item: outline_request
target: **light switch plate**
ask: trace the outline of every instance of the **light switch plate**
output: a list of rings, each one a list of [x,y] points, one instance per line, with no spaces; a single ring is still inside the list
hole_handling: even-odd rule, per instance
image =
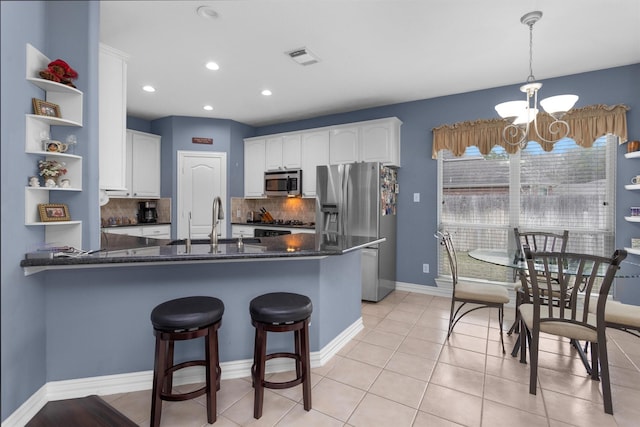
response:
[[[420,202],[420,193],[413,193],[413,201],[416,202]]]

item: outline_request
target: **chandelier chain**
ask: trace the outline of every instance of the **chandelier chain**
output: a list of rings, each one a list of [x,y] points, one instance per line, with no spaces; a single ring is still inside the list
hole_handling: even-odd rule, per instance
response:
[[[530,83],[535,82],[535,78],[533,74],[533,70],[532,66],[533,60],[533,26],[535,22],[531,22],[528,24],[529,28],[529,75],[527,79],[527,83]]]

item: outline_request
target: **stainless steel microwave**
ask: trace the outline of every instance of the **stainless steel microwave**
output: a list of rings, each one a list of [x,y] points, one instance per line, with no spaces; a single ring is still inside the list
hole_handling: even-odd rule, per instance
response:
[[[287,171],[281,171],[265,172],[264,179],[264,185],[265,195],[270,196],[279,196],[290,197],[301,196],[302,192],[302,170],[289,170]]]

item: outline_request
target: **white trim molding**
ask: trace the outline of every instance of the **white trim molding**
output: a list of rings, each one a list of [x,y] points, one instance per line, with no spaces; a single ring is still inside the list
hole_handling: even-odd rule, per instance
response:
[[[153,377],[153,370],[59,381],[52,381],[45,384],[15,411],[2,423],[2,427],[16,427],[25,425],[50,401],[85,397],[91,395],[105,395],[138,391],[151,389]],[[324,365],[353,338],[364,329],[361,316],[352,324],[319,351],[310,353],[311,368],[316,368]],[[239,360],[221,363],[221,380],[247,377],[251,375],[252,359]],[[197,366],[178,371],[174,377],[174,385],[201,383],[205,382],[204,367]],[[287,359],[280,359],[269,363],[267,369],[267,373],[281,372],[294,369],[293,360]]]

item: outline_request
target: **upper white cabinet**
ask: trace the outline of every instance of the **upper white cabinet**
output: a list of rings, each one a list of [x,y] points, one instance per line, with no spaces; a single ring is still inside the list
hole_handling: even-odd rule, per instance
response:
[[[316,167],[320,165],[325,165],[329,164],[329,130],[321,130],[313,132],[306,132],[301,135],[301,158],[302,180],[302,189],[303,197],[316,197]]]
[[[362,162],[381,162],[386,165],[400,167],[400,127],[402,123],[399,119],[393,117],[382,119],[340,125],[245,139],[245,197],[264,197],[264,171],[302,169],[302,191],[304,197],[314,197],[316,193],[316,166],[320,165]]]
[[[158,135],[145,133],[127,129],[126,134],[125,155],[124,159],[125,163],[125,185],[123,190],[108,190],[109,197],[122,198],[160,198],[161,137]]]
[[[100,44],[99,59],[99,169],[99,185],[101,189],[126,191],[125,161],[126,139],[126,101],[127,79],[127,55],[106,45]]]
[[[300,134],[286,134],[288,135],[268,137],[265,143],[265,171],[271,171],[298,169],[301,167],[301,157]]]
[[[363,124],[360,128],[360,160],[366,162],[381,162],[387,165],[400,167],[401,163],[400,158],[400,127],[402,122],[396,118],[390,118],[370,122]]]
[[[360,140],[359,135],[360,128],[357,126],[343,126],[334,128],[330,132],[330,164],[338,164],[351,163],[359,161],[359,144]]]
[[[244,189],[245,197],[264,197],[264,177],[265,167],[266,143],[266,139],[246,139],[244,147]]]
[[[338,164],[358,162],[381,162],[386,165],[400,167],[400,126],[402,122],[396,118],[383,119],[351,124],[347,126],[339,126],[332,129],[330,135],[330,164]]]
[[[83,187],[82,176],[82,157],[77,155],[65,153],[45,151],[42,140],[47,138],[50,134],[51,126],[81,127],[83,123],[82,113],[83,99],[83,93],[75,88],[62,84],[39,78],[39,71],[47,67],[51,60],[30,44],[26,44],[26,80],[43,90],[46,101],[57,104],[60,108],[61,117],[54,117],[32,114],[27,114],[25,120],[25,152],[33,155],[34,165],[41,159],[54,160],[65,164],[68,173],[61,177],[70,181],[69,187],[45,187],[42,178],[39,187],[25,186],[25,226],[44,226],[44,240],[46,244],[61,246],[66,245],[78,248],[82,248],[82,221],[73,219],[75,214],[70,211],[71,221],[41,221],[38,205],[49,203],[49,196],[52,191],[70,192],[81,192]],[[28,180],[28,176],[24,175],[25,185]]]

